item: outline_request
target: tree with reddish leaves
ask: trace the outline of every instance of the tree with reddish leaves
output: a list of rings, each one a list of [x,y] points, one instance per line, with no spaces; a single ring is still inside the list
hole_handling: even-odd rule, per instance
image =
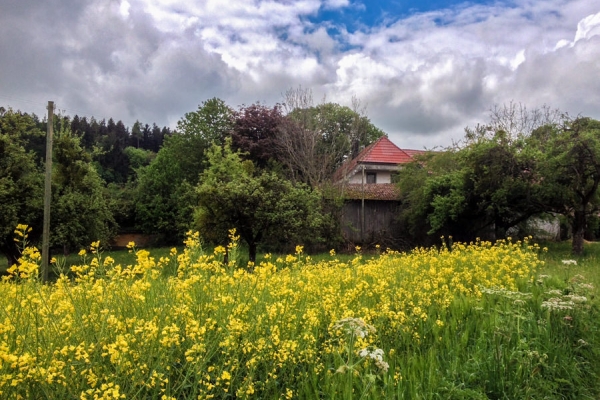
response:
[[[272,107],[268,107],[259,103],[256,103],[249,106],[242,105],[239,110],[234,113],[234,125],[231,133],[233,149],[246,153],[246,157],[252,161],[258,168],[265,168],[271,159],[277,160],[277,156],[275,142],[276,141],[279,127],[283,118],[281,107],[279,104]]]

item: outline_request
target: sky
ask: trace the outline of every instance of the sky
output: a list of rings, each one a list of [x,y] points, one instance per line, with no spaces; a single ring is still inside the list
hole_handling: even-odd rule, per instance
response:
[[[136,120],[175,128],[177,121],[208,99],[218,96],[233,108],[258,102],[270,106],[283,101],[283,94],[290,88],[310,89],[316,102],[323,100],[351,106],[353,97],[358,98],[372,122],[402,148],[429,149],[448,146],[464,137],[464,128],[489,121],[490,109],[514,102],[533,109],[545,106],[576,116],[580,115],[600,119],[600,2],[593,0],[442,1],[438,0],[215,0],[193,1],[171,0],[0,0],[0,105],[44,116],[49,99],[65,114],[120,120],[130,127]]]

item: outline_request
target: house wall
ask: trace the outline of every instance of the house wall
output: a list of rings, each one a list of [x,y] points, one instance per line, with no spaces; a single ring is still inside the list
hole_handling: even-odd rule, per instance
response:
[[[391,176],[391,172],[389,171],[380,171],[378,172],[377,173],[376,182],[379,183],[383,184],[392,183]]]
[[[362,182],[362,173],[360,172],[350,177],[348,183],[353,184],[361,184]],[[366,182],[366,177],[365,179],[365,184]]]
[[[342,211],[342,232],[346,241],[357,244],[368,245],[379,244],[383,246],[391,246],[396,238],[399,227],[395,221],[398,214],[399,201],[365,200],[365,228],[364,237],[361,233],[361,214],[362,204],[360,200],[349,200],[345,202]]]
[[[368,169],[365,169],[365,173],[376,173],[376,184],[391,183],[391,179],[392,171],[372,171]],[[349,179],[348,183],[353,184],[362,184],[362,171],[360,170]],[[366,182],[366,174],[365,176],[365,184]]]

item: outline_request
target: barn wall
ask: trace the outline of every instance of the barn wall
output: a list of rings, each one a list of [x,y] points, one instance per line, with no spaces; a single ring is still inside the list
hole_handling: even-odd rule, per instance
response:
[[[344,203],[342,214],[342,231],[345,239],[351,243],[366,245],[379,244],[383,246],[394,241],[399,229],[396,219],[398,214],[399,202],[391,201],[365,200],[365,229],[364,240],[361,236],[361,200],[349,200]]]

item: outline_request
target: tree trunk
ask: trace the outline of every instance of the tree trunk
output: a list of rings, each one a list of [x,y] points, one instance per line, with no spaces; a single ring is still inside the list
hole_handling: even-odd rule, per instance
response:
[[[12,267],[14,265],[18,264],[18,261],[20,257],[20,255],[16,254],[8,254],[10,255],[6,255],[7,261],[7,269]]]
[[[572,233],[572,255],[580,255],[583,253],[584,245],[584,238],[586,222],[586,218],[585,207],[581,207],[583,208],[574,212],[574,216],[572,228],[573,232]]]
[[[257,243],[253,241],[249,241],[251,242],[248,242],[249,250],[249,262],[255,263],[256,259],[257,249]]]
[[[2,246],[0,253],[0,257],[3,253],[7,260],[7,268],[9,268],[18,263],[18,261],[21,256],[19,249],[15,246],[13,241],[13,243],[10,243],[6,246]]]

